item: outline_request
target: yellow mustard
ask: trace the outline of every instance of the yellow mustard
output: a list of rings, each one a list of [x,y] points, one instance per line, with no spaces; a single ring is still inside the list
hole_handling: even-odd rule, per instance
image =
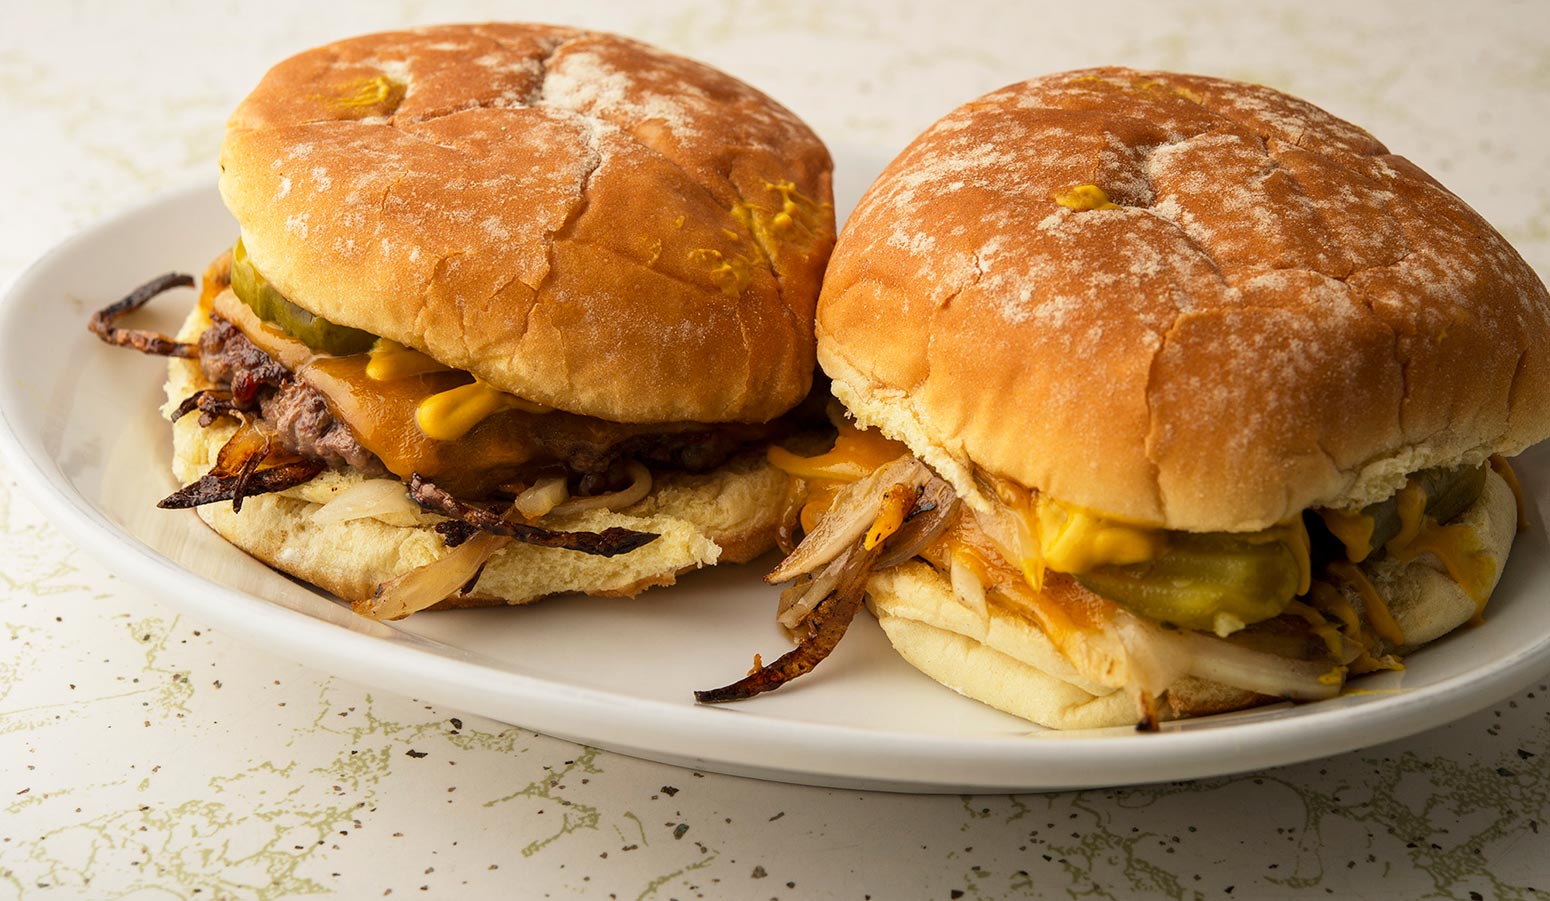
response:
[[[1054,200],[1062,206],[1079,211],[1114,209],[1119,207],[1103,189],[1093,184],[1083,184],[1074,186],[1055,195]]]
[[[391,381],[431,372],[444,371],[450,369],[429,356],[385,338],[378,338],[370,350],[366,373],[369,378],[379,381]]]
[[[420,402],[416,410],[416,422],[426,436],[436,440],[453,441],[461,438],[487,417],[506,410],[522,410],[528,412],[548,412],[549,408],[501,391],[477,381],[431,395]]]

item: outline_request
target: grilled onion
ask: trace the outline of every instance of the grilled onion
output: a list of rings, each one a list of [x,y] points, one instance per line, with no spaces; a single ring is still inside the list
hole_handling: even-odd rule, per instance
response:
[[[878,560],[874,568],[880,570],[895,566],[916,556],[944,532],[958,514],[961,504],[950,484],[934,475],[926,482],[911,516],[889,540],[883,554]]]
[[[405,484],[394,479],[379,478],[365,480],[345,490],[331,499],[311,515],[312,522],[321,525],[380,516],[386,514],[419,512],[419,507],[408,496]]]
[[[1189,632],[1167,636],[1171,639],[1185,643],[1190,656],[1189,675],[1266,695],[1282,697],[1300,701],[1321,700],[1339,695],[1343,682],[1341,670],[1330,660],[1301,660],[1249,649],[1209,634]]]
[[[812,670],[828,656],[843,636],[863,602],[866,581],[880,548],[864,549],[858,536],[842,555],[846,560],[834,589],[825,596],[812,612],[807,621],[809,630],[796,647],[768,666],[758,666],[742,679],[723,687],[693,693],[699,703],[717,703],[745,699],[776,688]]]
[[[553,530],[517,522],[491,511],[460,500],[416,473],[412,473],[409,484],[410,497],[422,507],[482,531],[512,537],[525,543],[548,547],[559,547],[599,556],[610,557],[630,552],[658,538],[658,533],[640,532],[620,527],[610,527],[598,532],[578,532]]]
[[[804,622],[811,612],[835,587],[855,552],[853,548],[831,561],[816,573],[798,577],[796,581],[781,594],[777,618],[778,622],[788,630],[795,630]]]
[[[525,489],[515,498],[514,505],[519,513],[530,520],[546,515],[569,497],[565,476],[554,476],[540,479],[533,485]]]
[[[631,478],[631,484],[621,491],[582,497],[573,497],[554,507],[550,512],[556,515],[567,515],[600,508],[618,511],[639,502],[650,492],[652,485],[652,478],[649,470],[639,462],[631,461],[626,464],[626,470]]]
[[[988,620],[989,614],[985,586],[969,565],[958,555],[953,555],[951,559],[950,572],[950,580],[954,595],[962,605],[978,616],[983,621]]]
[[[418,567],[394,579],[379,585],[371,598],[352,603],[352,610],[359,615],[378,620],[398,620],[425,609],[463,590],[476,577],[493,554],[513,541],[512,537],[481,532],[430,564]]]
[[[902,484],[913,490],[921,488],[932,476],[926,466],[913,456],[904,456],[880,468],[867,477],[849,485],[838,494],[829,510],[793,553],[765,577],[766,582],[775,584],[815,570],[834,559],[848,546],[863,536],[876,519],[885,494],[897,485]]]

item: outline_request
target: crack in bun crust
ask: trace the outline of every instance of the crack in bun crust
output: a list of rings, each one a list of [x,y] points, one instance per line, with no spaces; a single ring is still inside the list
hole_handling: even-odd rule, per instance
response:
[[[320,316],[410,345],[499,388],[553,407],[619,421],[764,421],[792,407],[809,389],[813,356],[811,314],[834,235],[830,159],[822,143],[798,118],[762,93],[717,70],[618,36],[549,26],[490,24],[436,27],[352,38],[302,53],[276,65],[230,119],[221,155],[221,191],[256,266],[288,299]]]
[[[1550,300],[1541,281],[1505,240],[1461,200],[1364,131],[1303,101],[1267,88],[1213,78],[1097,68],[1017,83],[958,108],[918,137],[874,182],[847,223],[824,285],[818,311],[818,358],[857,420],[904,439],[974,503],[981,501],[968,475],[976,465],[1073,504],[1174,529],[1258,530],[1310,506],[1356,506],[1390,495],[1413,471],[1515,453],[1550,433]],[[1082,185],[1097,185],[1116,207],[1073,209],[1055,198]]]

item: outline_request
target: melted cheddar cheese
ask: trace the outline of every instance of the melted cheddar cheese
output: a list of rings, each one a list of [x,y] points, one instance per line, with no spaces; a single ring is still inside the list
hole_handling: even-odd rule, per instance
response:
[[[1405,636],[1389,609],[1386,601],[1364,572],[1357,565],[1343,561],[1337,561],[1328,566],[1329,572],[1354,590],[1363,602],[1364,612],[1375,633],[1391,646],[1398,647],[1405,645]]]
[[[212,298],[212,312],[235,325],[250,341],[323,396],[332,416],[349,427],[360,445],[377,457],[389,471],[406,480],[416,472],[457,495],[478,496],[509,478],[513,472],[541,458],[543,451],[534,436],[543,427],[588,440],[612,438],[616,441],[635,433],[664,430],[664,425],[624,425],[558,412],[485,386],[468,373],[439,365],[426,355],[380,339],[369,352],[338,357],[320,353],[260,318],[228,289]]]
[[[834,445],[830,450],[817,456],[803,457],[778,446],[771,446],[767,452],[767,459],[771,465],[791,475],[805,479],[846,483],[859,480],[884,465],[908,453],[908,447],[901,442],[887,439],[874,429],[863,430],[848,422],[840,422]]]
[[[1334,537],[1342,543],[1348,559],[1354,562],[1361,562],[1369,556],[1372,550],[1372,540],[1376,525],[1375,518],[1359,510],[1344,511],[1329,509],[1322,509],[1318,511],[1326,527]]]
[[[1494,454],[1489,459],[1489,463],[1493,470],[1506,482],[1513,494],[1516,506],[1518,519],[1518,530],[1522,531],[1528,529],[1530,525],[1522,491],[1521,485],[1508,461],[1501,454]]]
[[[987,476],[982,486],[1000,502],[983,529],[974,516],[964,516],[921,554],[945,573],[954,565],[968,567],[980,582],[1027,606],[1046,589],[1045,571],[1078,576],[1104,566],[1126,566],[1154,561],[1170,549],[1170,532],[1156,525],[1107,515],[1034,492],[1007,480]],[[1334,584],[1313,581],[1310,537],[1303,517],[1299,514],[1260,532],[1233,535],[1234,539],[1251,543],[1279,543],[1290,551],[1298,567],[1297,597],[1284,610],[1305,620],[1334,656],[1340,656],[1344,634],[1363,650],[1349,666],[1354,673],[1403,668],[1397,657],[1384,653],[1382,645],[1404,647],[1406,638],[1383,595],[1357,564],[1373,554],[1374,517],[1358,511],[1319,510],[1325,524],[1346,549],[1349,559],[1328,564],[1328,578],[1361,599],[1362,614]],[[1395,559],[1406,563],[1425,553],[1435,555],[1449,574],[1483,608],[1494,570],[1493,561],[1481,551],[1478,537],[1466,526],[1439,524],[1426,514],[1428,495],[1418,479],[1411,479],[1397,496],[1398,531],[1382,548]],[[772,465],[807,482],[801,525],[811,532],[840,489],[909,451],[906,445],[844,422],[832,449],[815,457],[802,457],[777,447],[767,454]],[[1077,592],[1070,579],[1058,579],[1062,603],[1038,604],[1036,617],[1052,638],[1095,625],[1068,621]],[[899,526],[904,510],[884,506],[868,533],[867,547],[873,547]],[[1505,461],[1493,457],[1492,467],[1510,474]],[[994,541],[984,530],[994,528],[1002,536]],[[1024,587],[1016,590],[1007,584],[1010,577]]]

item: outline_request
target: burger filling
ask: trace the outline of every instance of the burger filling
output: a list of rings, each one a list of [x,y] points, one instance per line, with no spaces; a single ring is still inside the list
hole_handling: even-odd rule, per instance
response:
[[[493,388],[469,373],[448,367],[417,351],[316,316],[288,301],[252,266],[240,242],[206,271],[199,302],[212,323],[192,345],[114,323],[169,287],[193,284],[189,276],[163,276],[93,317],[90,329],[107,342],[156,354],[194,358],[213,387],[196,393],[175,408],[174,420],[198,410],[202,427],[233,418],[240,424],[208,474],[163,500],[160,506],[178,508],[229,500],[239,512],[244,497],[296,487],[328,468],[352,470],[368,478],[393,477],[400,482],[395,498],[383,498],[377,487],[346,492],[335,501],[364,509],[423,509],[448,518],[436,528],[453,548],[479,535],[479,543],[422,568],[437,571],[379,586],[377,603],[356,606],[359,613],[396,618],[433,604],[461,588],[499,547],[514,540],[607,556],[630,552],[658,536],[616,527],[594,533],[558,531],[534,524],[541,516],[630,507],[650,492],[653,471],[709,472],[737,455],[799,431],[808,417],[801,409],[769,423],[621,423],[555,410]]]
[[[1177,678],[1192,676],[1243,690],[1245,704],[1279,697],[1305,701],[1337,694],[1348,675],[1402,667],[1397,653],[1409,644],[1361,564],[1384,555],[1403,563],[1431,553],[1482,610],[1493,580],[1493,565],[1470,528],[1451,522],[1478,501],[1491,465],[1513,484],[1506,462],[1418,471],[1396,495],[1358,510],[1312,509],[1256,533],[1195,533],[1164,529],[1076,507],[990,476],[979,479],[990,509],[971,509],[902,444],[839,421],[835,446],[825,454],[809,458],[771,447],[770,462],[796,477],[788,508],[790,555],[768,577],[773,582],[796,580],[781,597],[780,622],[797,637],[801,668],[785,667],[786,658],[723,688],[696,694],[703,701],[733,700],[769,690],[816,665],[812,645],[830,646],[845,627],[837,618],[858,605],[834,597],[848,589],[859,598],[866,580],[856,570],[875,571],[918,556],[944,576],[959,603],[986,619],[994,607],[1032,620],[1085,679],[1135,694],[1144,726],[1158,721],[1157,700]]]

